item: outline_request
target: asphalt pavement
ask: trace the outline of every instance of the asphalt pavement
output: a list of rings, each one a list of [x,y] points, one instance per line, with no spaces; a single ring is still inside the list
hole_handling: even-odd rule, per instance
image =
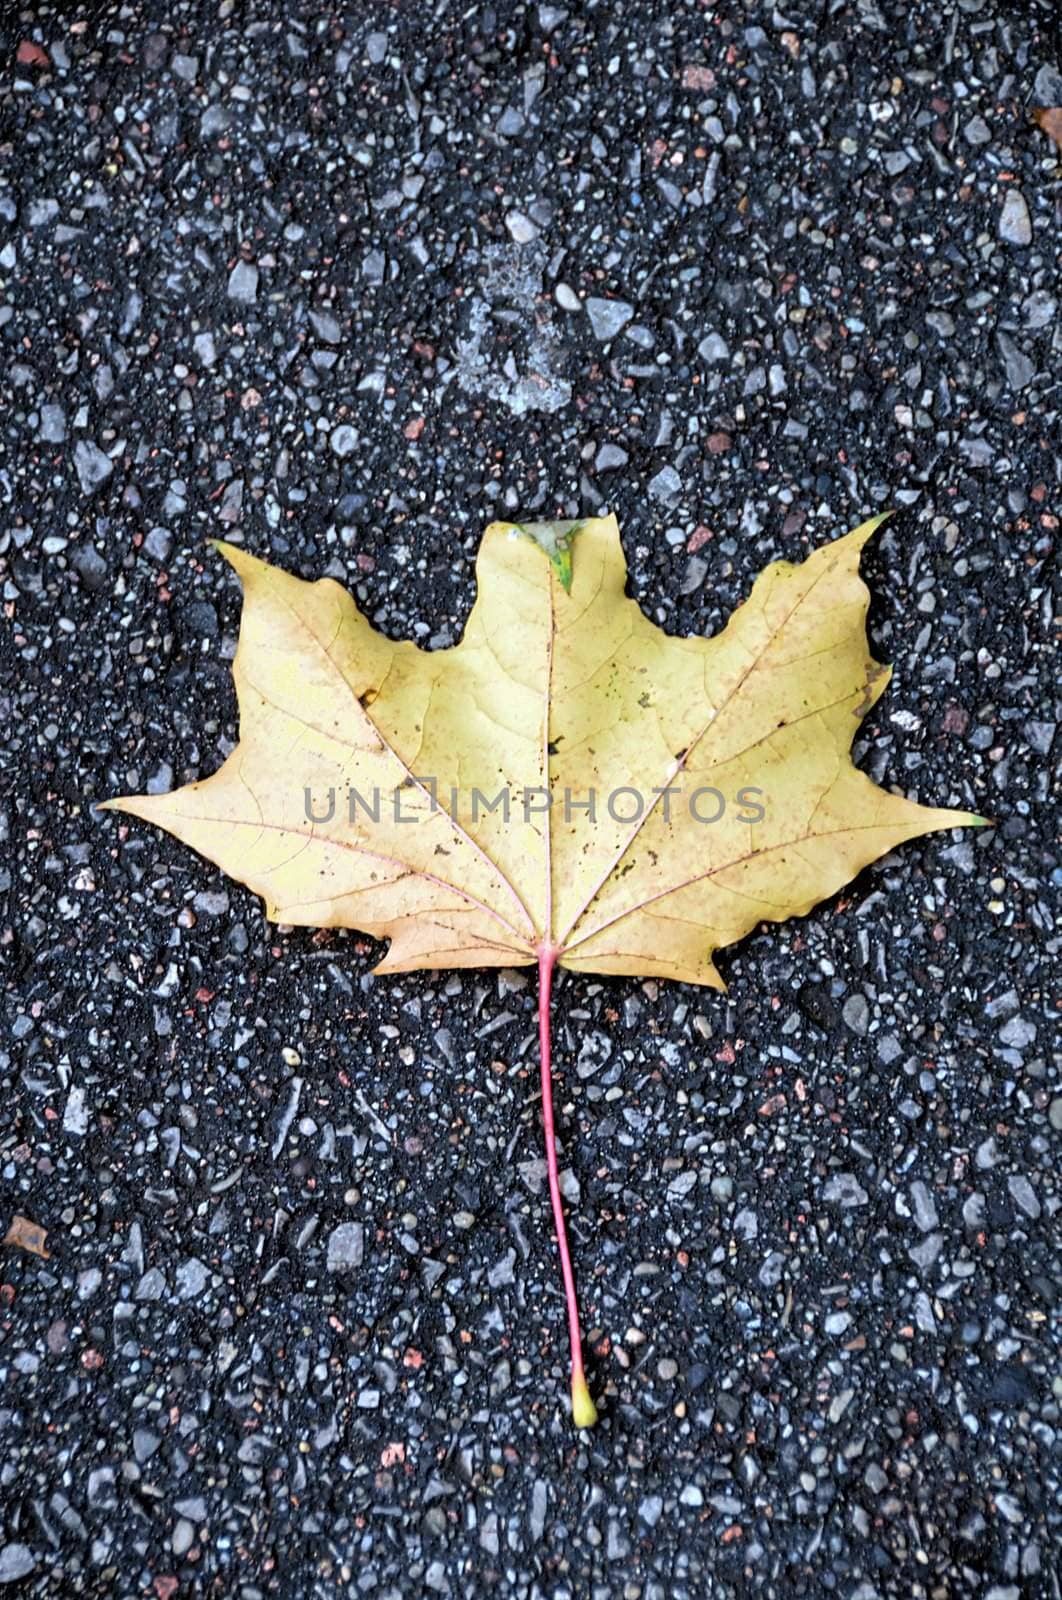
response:
[[[1024,0],[489,5],[153,3],[7,6],[0,21],[0,721],[1,1202],[47,1232],[47,1258],[10,1243],[0,1254],[0,1584],[25,1597],[497,1597],[501,1600],[1050,1600],[1060,1594],[1058,836],[1061,155],[1028,112],[1062,102],[1058,11]],[[258,900],[173,840],[93,803],[210,774],[234,745],[238,587],[207,541],[222,535],[304,577],[338,576],[384,633],[437,647],[457,640],[472,601],[474,550],[490,519],[617,512],[637,600],[670,633],[715,632],[769,559],[793,559],[888,505],[898,512],[865,555],[873,652],[896,668],[856,745],[863,770],[919,801],[987,812],[998,826],[906,845],[804,919],[765,928],[720,958],[729,995],[662,982],[561,976],[555,995],[558,1125],[599,1426],[579,1435],[567,1415],[567,1341],[541,1152],[533,982],[525,971],[371,977],[371,940],[267,925]]]

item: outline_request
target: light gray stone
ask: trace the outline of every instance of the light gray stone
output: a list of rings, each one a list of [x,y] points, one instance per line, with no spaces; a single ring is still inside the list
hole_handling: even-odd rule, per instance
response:
[[[999,234],[1001,238],[1010,243],[1020,246],[1027,246],[1032,240],[1032,228],[1029,210],[1023,194],[1019,189],[1012,188],[1007,191],[999,221]]]
[[[334,344],[339,344],[341,340],[341,327],[336,317],[329,312],[313,311],[310,314],[310,321],[318,337],[327,343]]]
[[[186,1300],[196,1298],[203,1293],[209,1283],[210,1273],[205,1264],[197,1258],[191,1257],[179,1265],[175,1275],[176,1289],[179,1299]]]
[[[59,213],[60,207],[58,201],[52,198],[38,198],[30,202],[27,211],[26,217],[29,226],[34,228],[44,226],[55,218]]]
[[[169,530],[159,524],[150,529],[144,539],[143,549],[154,560],[162,564],[168,560],[172,546],[172,538]]]
[[[925,1183],[921,1180],[917,1180],[910,1185],[911,1206],[914,1219],[918,1227],[926,1234],[938,1226],[939,1220],[935,1202]]]
[[[113,470],[113,463],[95,443],[89,440],[80,440],[74,448],[74,463],[82,491],[86,495],[92,494],[110,477]]]
[[[239,303],[254,304],[257,298],[259,279],[258,267],[253,263],[241,260],[233,267],[228,280],[227,293],[229,298]]]
[[[1016,392],[1020,392],[1031,383],[1036,373],[1036,364],[1015,342],[1010,336],[1000,331],[997,335],[997,346],[1003,362],[1008,384]]]
[[[840,1172],[830,1177],[824,1186],[823,1197],[826,1202],[840,1205],[844,1209],[865,1205],[868,1201],[868,1195],[854,1174],[849,1172]]]
[[[648,485],[648,493],[655,499],[665,501],[672,501],[680,495],[682,490],[682,482],[676,470],[671,465],[666,465],[659,470],[650,481]]]
[[[865,1036],[868,1030],[870,1017],[868,1002],[862,994],[857,992],[850,995],[845,1000],[842,1012],[844,1022],[856,1035]]]
[[[533,221],[522,212],[514,209],[508,213],[505,220],[507,228],[513,240],[518,244],[527,244],[538,238],[540,231]]]
[[[703,338],[698,346],[698,353],[703,360],[710,363],[722,362],[728,360],[730,355],[729,348],[725,340],[717,333],[711,333]]]
[[[327,1267],[329,1272],[336,1273],[353,1270],[362,1264],[364,1252],[364,1233],[363,1224],[356,1222],[346,1222],[338,1225],[330,1234],[327,1247]]]
[[[37,1563],[37,1559],[27,1545],[20,1543],[14,1543],[4,1546],[0,1552],[0,1585],[12,1583],[26,1576],[33,1571]]]
[[[85,1103],[85,1092],[82,1087],[75,1085],[70,1089],[63,1115],[63,1128],[65,1132],[80,1136],[87,1132],[90,1120],[90,1115]]]
[[[1036,1026],[1018,1014],[1005,1022],[999,1031],[1000,1042],[1009,1048],[1020,1050],[1025,1049],[1035,1041],[1037,1036]]]
[[[143,1274],[136,1287],[134,1298],[138,1301],[157,1301],[161,1299],[166,1289],[166,1282],[162,1272],[158,1267],[153,1267]]]
[[[599,448],[595,460],[595,467],[598,472],[603,472],[617,469],[626,465],[629,459],[627,452],[614,444],[606,443]]]
[[[62,407],[52,404],[45,404],[40,407],[40,425],[39,436],[44,442],[61,443],[66,439],[67,433],[64,413]]]
[[[488,1283],[491,1288],[497,1288],[511,1284],[515,1281],[514,1270],[516,1258],[516,1253],[514,1249],[510,1249],[488,1270]]]
[[[330,436],[330,446],[336,456],[344,458],[352,454],[357,444],[357,436],[353,427],[345,424],[335,427]]]
[[[1024,1214],[1035,1221],[1041,1214],[1041,1204],[1028,1178],[1021,1174],[1008,1177],[1008,1190],[1015,1203]]]
[[[908,1250],[909,1258],[923,1271],[927,1270],[935,1263],[939,1256],[943,1245],[944,1235],[940,1232],[935,1232],[930,1234],[918,1245]]]
[[[603,343],[608,343],[618,335],[634,315],[634,307],[621,300],[613,300],[596,297],[591,297],[585,303],[594,334]]]

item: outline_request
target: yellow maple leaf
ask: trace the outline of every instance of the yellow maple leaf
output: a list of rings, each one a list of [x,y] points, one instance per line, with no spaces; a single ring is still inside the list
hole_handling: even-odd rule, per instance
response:
[[[391,943],[376,971],[538,964],[547,1160],[572,1332],[573,1413],[581,1425],[596,1417],[583,1372],[575,1297],[556,1176],[549,1066],[549,988],[556,964],[588,973],[653,975],[723,988],[713,957],[762,922],[803,914],[888,850],[925,832],[984,822],[966,811],[926,808],[881,788],[853,766],[849,751],[861,719],[885,689],[891,671],[871,658],[864,630],[868,593],[858,574],[860,553],[881,516],[796,563],[770,563],[723,631],[711,638],[669,638],[625,594],[626,570],[616,520],[612,516],[573,523],[491,524],[477,560],[477,599],[459,645],[433,652],[382,637],[335,581],[303,582],[229,544],[218,546],[244,582],[245,605],[234,669],[241,741],[216,774],[174,792],[105,802],[165,828],[263,897],[269,918],[291,924],[354,927]]]

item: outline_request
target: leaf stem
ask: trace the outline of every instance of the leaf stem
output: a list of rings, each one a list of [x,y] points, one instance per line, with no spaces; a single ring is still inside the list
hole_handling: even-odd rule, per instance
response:
[[[571,1358],[571,1395],[573,1419],[577,1427],[590,1427],[597,1419],[597,1411],[588,1389],[583,1364],[578,1302],[567,1237],[559,1179],[553,1116],[551,1061],[551,995],[552,977],[557,958],[557,948],[544,942],[538,951],[539,991],[538,1006],[542,1105],[549,1186],[568,1315]]]

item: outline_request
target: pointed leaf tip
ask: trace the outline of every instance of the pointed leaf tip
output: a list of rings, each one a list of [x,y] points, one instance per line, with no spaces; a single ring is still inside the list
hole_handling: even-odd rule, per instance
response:
[[[209,542],[235,573],[245,589],[249,580],[277,571],[269,562],[228,540],[211,538]]]
[[[896,515],[896,508],[890,508],[885,511],[877,514],[865,520],[848,534],[841,537],[844,539],[849,539],[861,550],[882,525]]]
[[[575,538],[585,525],[587,519],[569,519],[511,524],[516,531],[533,540],[541,547],[546,554],[557,577],[565,591],[570,593],[572,581],[572,548]]]
[[[252,556],[248,552],[224,539],[218,538],[211,538],[208,542],[213,548],[230,566],[240,577],[250,564],[264,565]]]

